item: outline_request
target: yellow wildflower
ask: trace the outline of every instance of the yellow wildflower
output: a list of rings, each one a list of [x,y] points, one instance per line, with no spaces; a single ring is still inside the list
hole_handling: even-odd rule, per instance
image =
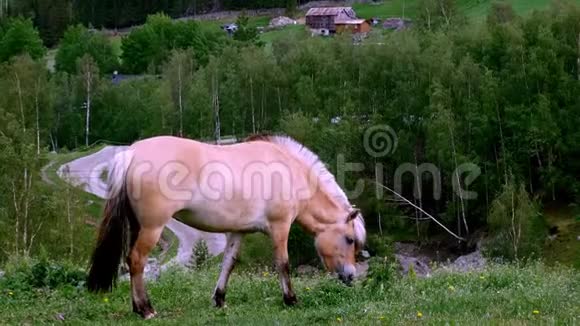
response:
[[[384,316],[380,316],[379,319],[379,320],[383,320],[386,318]]]
[[[336,319],[339,323],[342,322],[342,318],[341,317],[337,317]]]
[[[14,293],[12,291],[9,291],[8,293],[11,297]]]
[[[417,316],[418,318],[422,318],[423,316],[423,314],[419,311],[417,311]]]
[[[305,289],[306,291],[310,291],[312,289],[310,287],[306,287]]]
[[[533,313],[535,315],[539,315],[540,313],[540,311],[538,310],[533,310],[532,314]]]
[[[110,302],[108,301],[110,300],[106,297],[102,299],[104,300],[103,301],[106,303]]]
[[[478,277],[480,278],[478,279],[484,280],[485,278],[486,277],[482,275]]]
[[[449,285],[448,289],[450,289],[448,290],[454,292],[455,290],[454,286],[450,285]]]
[[[265,271],[262,273],[264,277],[268,277],[270,275],[269,272]]]

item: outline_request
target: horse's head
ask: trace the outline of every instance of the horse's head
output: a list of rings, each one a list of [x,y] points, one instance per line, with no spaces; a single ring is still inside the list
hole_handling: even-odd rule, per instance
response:
[[[333,224],[327,224],[327,227],[316,235],[315,242],[317,251],[327,270],[337,273],[339,278],[346,284],[350,284],[356,275],[355,260],[356,253],[361,250],[364,244],[366,234],[362,217],[359,210],[355,209],[346,214],[348,216],[337,219],[341,221]]]

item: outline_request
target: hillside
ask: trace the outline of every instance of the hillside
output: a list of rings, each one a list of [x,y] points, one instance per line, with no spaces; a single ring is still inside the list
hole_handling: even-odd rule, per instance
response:
[[[354,4],[353,6],[359,16],[364,18],[381,17],[379,18],[396,17],[404,17],[415,18],[419,10],[418,6],[422,2],[418,0],[391,0],[381,2],[377,4]],[[486,16],[494,0],[456,0],[456,7],[458,12],[468,17],[478,19]],[[509,0],[505,2],[510,3],[516,13],[522,15],[526,14],[534,10],[540,10],[548,8],[552,2],[551,0]],[[580,0],[574,0],[576,3],[580,3]]]

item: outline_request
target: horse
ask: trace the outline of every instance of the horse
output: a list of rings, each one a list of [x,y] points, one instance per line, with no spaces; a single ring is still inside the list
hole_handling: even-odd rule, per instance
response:
[[[171,136],[158,136],[134,142],[127,150],[115,155],[110,168],[108,193],[95,247],[90,262],[87,284],[89,292],[105,292],[113,290],[122,260],[126,259],[130,274],[133,311],[148,320],[156,315],[146,290],[143,274],[148,255],[159,239],[165,225],[173,217],[201,231],[226,233],[226,242],[221,269],[212,298],[215,307],[224,307],[228,280],[236,262],[244,233],[263,232],[272,239],[275,262],[285,305],[294,305],[298,301],[291,285],[287,244],[291,225],[296,222],[314,237],[316,250],[326,269],[337,274],[344,283],[350,284],[356,274],[355,255],[364,245],[366,233],[361,212],[352,206],[333,176],[316,154],[290,137],[281,135],[255,135],[240,143],[227,145],[214,145]]]

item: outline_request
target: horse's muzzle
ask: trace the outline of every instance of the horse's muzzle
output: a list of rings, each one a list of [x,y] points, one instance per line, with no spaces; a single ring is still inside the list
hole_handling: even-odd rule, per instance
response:
[[[345,285],[350,286],[355,277],[356,271],[356,269],[351,265],[344,265],[340,270],[338,273],[339,278]]]

